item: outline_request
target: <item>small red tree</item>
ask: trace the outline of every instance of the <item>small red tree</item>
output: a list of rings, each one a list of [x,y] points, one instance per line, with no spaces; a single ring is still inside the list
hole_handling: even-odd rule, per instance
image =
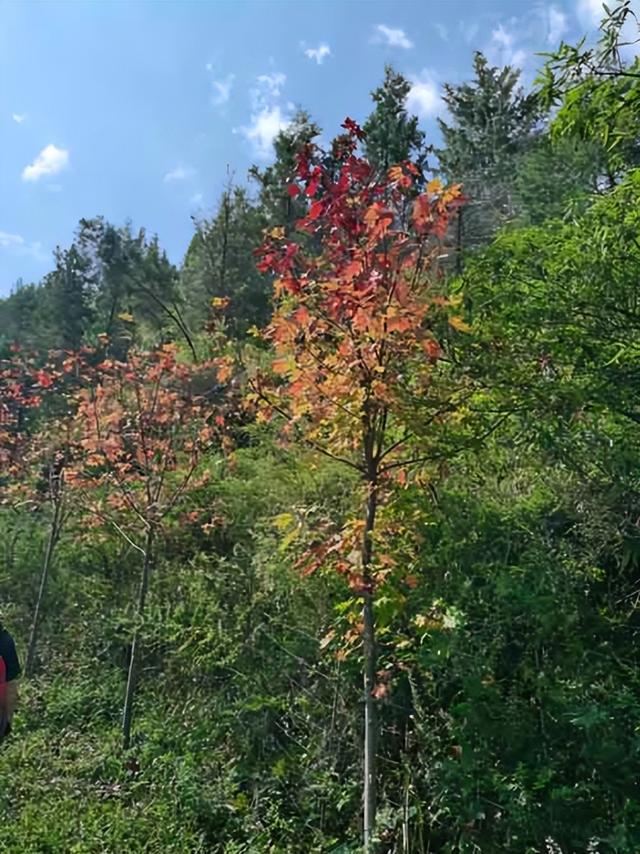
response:
[[[32,363],[15,347],[10,358],[0,361],[0,506],[9,512],[18,514],[25,501],[25,489],[28,471],[26,460],[29,454],[33,416],[40,406],[40,397],[32,382]],[[12,551],[21,531],[18,527],[11,543]],[[45,555],[45,566],[49,562]]]
[[[35,424],[43,396],[54,384],[56,375],[47,369],[38,367],[33,355],[24,354],[19,347],[14,346],[10,358],[0,360],[0,475],[3,494],[5,502],[19,483],[20,478],[24,471],[24,456],[30,437],[36,429]]]
[[[66,516],[64,480],[64,470],[68,459],[71,394],[77,383],[79,365],[83,363],[82,355],[60,352],[49,354],[49,360],[27,355],[16,347],[11,358],[0,365],[0,493],[3,504],[16,510],[27,507],[31,510],[49,509],[49,527],[32,618],[26,657],[25,674],[32,675],[35,666],[38,634],[42,609],[55,549],[63,529]]]
[[[204,450],[209,446],[216,430],[222,427],[222,415],[214,417],[205,409],[203,399],[194,392],[194,372],[188,365],[179,363],[175,347],[166,346],[154,352],[144,353],[130,351],[125,362],[106,360],[97,367],[94,384],[81,393],[77,416],[77,440],[81,453],[68,479],[70,487],[80,492],[90,520],[99,525],[108,525],[141,554],[142,566],[124,705],[122,727],[124,747],[129,748],[140,655],[141,627],[159,539],[166,519],[185,495],[193,480]]]
[[[352,120],[345,120],[346,134],[336,140],[329,158],[311,144],[299,155],[296,181],[290,187],[291,196],[304,195],[310,201],[306,216],[297,223],[300,240],[287,239],[283,229],[274,229],[258,252],[260,270],[273,272],[277,307],[265,335],[274,347],[273,376],[253,378],[253,397],[265,418],[276,411],[287,418],[288,430],[297,427],[312,446],[360,472],[363,485],[363,514],[359,524],[348,529],[359,534],[359,567],[345,559],[354,543],[320,543],[309,556],[307,572],[329,561],[330,551],[338,568],[349,575],[350,586],[362,597],[362,631],[364,666],[364,850],[371,851],[375,832],[377,799],[376,744],[378,735],[376,674],[377,668],[374,599],[385,568],[373,553],[378,506],[394,476],[402,478],[419,457],[411,452],[411,402],[425,394],[441,350],[428,322],[436,307],[446,302],[431,287],[436,271],[436,259],[450,219],[461,202],[459,187],[443,188],[437,180],[423,186],[421,172],[410,161],[395,165],[385,174],[378,174],[356,151],[364,134]],[[451,324],[460,327],[462,321],[454,317]]]

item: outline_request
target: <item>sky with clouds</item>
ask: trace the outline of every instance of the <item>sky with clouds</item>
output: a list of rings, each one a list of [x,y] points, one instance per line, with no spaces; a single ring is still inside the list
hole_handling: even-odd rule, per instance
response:
[[[244,183],[249,165],[269,162],[273,138],[299,105],[308,109],[330,139],[348,114],[361,122],[371,109],[369,93],[382,79],[384,64],[390,62],[413,82],[408,105],[418,114],[430,138],[437,136],[436,116],[443,110],[438,91],[443,81],[458,82],[468,77],[473,50],[482,49],[493,63],[522,66],[525,80],[531,80],[541,59],[535,54],[595,29],[600,16],[601,0],[251,0],[46,0],[0,0],[0,294],[7,294],[16,280],[36,281],[50,268],[53,248],[68,245],[80,218],[101,214],[118,225],[128,220],[158,235],[173,261],[179,264],[193,232],[191,217],[211,213],[223,187],[232,179]]]

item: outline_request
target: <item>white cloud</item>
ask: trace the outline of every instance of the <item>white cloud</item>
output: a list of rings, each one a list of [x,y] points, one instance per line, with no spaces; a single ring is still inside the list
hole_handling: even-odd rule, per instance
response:
[[[0,231],[0,251],[4,250],[18,256],[27,256],[42,261],[46,260],[49,256],[43,250],[42,245],[39,241],[31,242],[26,241],[22,235]]]
[[[259,159],[267,159],[271,155],[273,142],[278,133],[290,125],[290,118],[287,111],[291,106],[284,107],[280,102],[281,93],[286,81],[286,76],[280,72],[274,72],[270,74],[262,74],[257,77],[257,86],[250,91],[252,103],[252,109],[249,124],[233,130],[242,134],[252,145],[254,153]]]
[[[53,144],[49,144],[40,152],[32,163],[25,167],[22,173],[23,180],[28,181],[36,181],[44,176],[57,174],[68,166],[69,160],[69,151],[57,147]]]
[[[640,16],[640,0],[631,0],[630,7],[631,14],[627,17],[620,33],[620,54],[626,62],[633,62],[640,51],[639,34],[638,24],[635,16]],[[607,14],[603,6],[603,0],[576,0],[576,13],[580,23],[583,28],[594,31],[598,29],[603,19]],[[619,5],[613,0],[607,0],[606,4],[611,11]]]
[[[269,97],[274,99],[280,96],[282,88],[286,81],[286,75],[280,72],[274,72],[271,74],[258,75],[257,80],[260,88],[256,90],[252,90],[252,97],[255,99],[265,98]]]
[[[212,86],[214,90],[214,93],[211,100],[214,106],[221,106],[229,101],[231,92],[235,78],[235,74],[229,74],[226,78],[219,80],[212,80]]]
[[[376,33],[374,37],[374,41],[379,43],[381,42],[392,47],[397,47],[405,49],[411,49],[413,44],[402,29],[398,28],[392,28],[384,24],[380,24],[375,27]]]
[[[578,0],[576,8],[577,14],[580,21],[584,26],[591,27],[597,27],[606,13],[603,7],[603,0]]]
[[[311,60],[315,60],[318,65],[322,64],[325,58],[331,55],[331,50],[328,44],[322,43],[316,48],[308,48],[304,51],[306,56]]]
[[[25,120],[26,118],[26,114],[12,113],[12,120],[18,124],[22,124]]]
[[[165,182],[180,181],[192,177],[195,173],[193,169],[179,165],[165,174],[163,180]]]
[[[566,14],[557,7],[553,5],[545,10],[545,15],[547,30],[547,43],[553,47],[557,46],[568,29],[568,23]]]
[[[215,106],[221,106],[225,104],[230,100],[231,92],[235,79],[235,75],[231,73],[225,76],[227,77],[212,78],[211,83],[213,91],[211,98],[211,103]],[[214,71],[214,64],[208,61],[205,66],[206,71],[213,75]]]
[[[203,193],[199,192],[192,195],[189,200],[191,205],[197,206],[201,206],[203,202],[204,198]]]
[[[436,23],[435,28],[441,40],[446,41],[448,40],[448,28],[444,24],[440,23]]]
[[[637,0],[632,0],[630,7],[633,14],[628,16],[621,30],[621,40],[620,53],[624,60],[628,62],[633,62],[640,52],[640,31],[637,18],[640,18],[640,2]]]
[[[258,113],[252,115],[250,125],[241,129],[245,136],[253,145],[255,154],[262,159],[267,159],[271,153],[273,142],[278,133],[289,125],[290,121],[278,104],[271,107],[265,107]]]
[[[515,68],[521,69],[525,63],[526,57],[526,52],[522,49],[516,47],[516,36],[501,24],[496,29],[492,31],[491,42],[486,52],[490,62],[500,65],[508,65]]]
[[[458,25],[459,30],[466,44],[469,45],[475,40],[479,29],[479,24],[478,20],[466,20],[462,19]]]
[[[407,97],[407,110],[423,119],[434,115],[438,113],[442,106],[442,102],[439,91],[439,87],[430,71],[425,69],[420,74],[415,77],[411,78],[411,88]]]
[[[14,248],[18,246],[23,246],[25,242],[23,237],[21,235],[0,231],[0,248],[6,249],[7,248]]]

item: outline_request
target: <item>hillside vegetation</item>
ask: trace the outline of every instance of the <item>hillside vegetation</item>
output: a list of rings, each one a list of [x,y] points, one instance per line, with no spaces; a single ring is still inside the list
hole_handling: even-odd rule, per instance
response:
[[[405,107],[410,83],[388,66],[365,122],[346,121],[328,150],[317,147],[320,129],[305,111],[276,139],[274,163],[223,194],[215,214],[199,221],[180,269],[169,261],[156,237],[96,218],[84,220],[41,283],[18,285],[0,305],[0,592],[2,622],[15,635],[26,671],[13,733],[0,748],[0,851],[9,854],[499,854],[636,854],[640,849],[640,397],[640,63],[620,59],[620,29],[631,21],[627,3],[612,11],[596,48],[562,46],[543,66],[531,92],[520,89],[517,70],[494,68],[476,53],[472,81],[446,86],[441,148],[435,151]]]

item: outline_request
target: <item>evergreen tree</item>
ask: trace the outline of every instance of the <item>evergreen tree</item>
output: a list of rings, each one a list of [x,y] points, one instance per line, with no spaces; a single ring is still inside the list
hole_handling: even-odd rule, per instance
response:
[[[474,81],[456,86],[445,83],[443,98],[452,117],[451,123],[438,119],[444,143],[443,147],[436,151],[441,169],[448,182],[462,182],[469,202],[461,214],[456,241],[460,250],[468,250],[486,244],[498,227],[516,213],[513,189],[513,173],[516,160],[534,139],[540,116],[538,100],[518,87],[519,71],[507,66],[501,69],[490,66],[482,53],[477,51],[474,58]]]
[[[56,269],[46,278],[46,287],[49,292],[50,321],[58,344],[65,349],[76,350],[81,347],[87,330],[93,317],[92,296],[91,290],[92,282],[89,274],[89,260],[81,254],[77,245],[73,244],[68,250],[57,249],[55,253]]]
[[[108,333],[115,348],[126,349],[134,338],[154,339],[189,335],[181,319],[177,271],[160,246],[157,238],[148,239],[144,230],[134,234],[129,226],[117,228],[100,217],[82,220],[70,247],[65,249],[58,248],[54,254],[55,268],[37,285],[17,288],[6,300],[0,302],[0,341],[7,343],[15,340],[44,349],[56,347],[77,348],[99,333]]]
[[[258,196],[261,209],[268,226],[284,226],[286,231],[291,231],[296,221],[305,213],[305,201],[292,198],[287,189],[296,170],[296,158],[306,145],[314,141],[321,131],[319,127],[305,110],[298,110],[290,124],[277,135],[274,141],[275,162],[261,171],[256,165],[252,167],[249,174],[257,183],[259,188]]]
[[[234,335],[242,335],[253,325],[263,326],[270,315],[270,303],[271,287],[269,278],[257,270],[253,251],[261,241],[266,218],[261,208],[251,202],[245,189],[236,188],[225,191],[214,219],[200,221],[186,254],[180,278],[180,287],[187,318],[194,328],[202,326],[209,316],[213,298],[229,298],[229,305],[225,313]]]
[[[578,137],[561,137],[554,141],[548,133],[538,139],[533,145],[516,163],[514,179],[514,202],[519,214],[519,220],[527,224],[538,224],[548,219],[562,217],[570,211],[576,212],[576,206],[583,207],[593,193],[597,193],[603,185],[601,180],[606,171],[606,154],[596,140],[583,140]]]
[[[19,280],[12,292],[6,299],[0,301],[0,352],[4,358],[9,354],[9,346],[13,343],[18,342],[29,347],[44,347],[49,343],[48,334],[48,323],[45,332],[44,319],[47,313],[45,306],[45,289],[35,284],[24,284]]]
[[[362,127],[366,134],[365,151],[369,162],[382,170],[388,169],[391,165],[410,159],[419,166],[423,165],[426,159],[425,135],[418,127],[418,116],[410,116],[407,110],[407,99],[412,85],[402,74],[395,71],[391,65],[385,65],[385,78],[381,85],[370,94],[376,106]]]
[[[177,270],[160,247],[157,238],[148,239],[143,228],[134,234],[129,225],[119,228],[107,222],[101,217],[81,221],[75,242],[86,263],[86,270],[93,291],[95,310],[92,332],[108,334],[114,341],[121,340],[122,346],[131,341],[135,322],[139,336],[157,338],[184,334],[179,303],[178,276]]]

